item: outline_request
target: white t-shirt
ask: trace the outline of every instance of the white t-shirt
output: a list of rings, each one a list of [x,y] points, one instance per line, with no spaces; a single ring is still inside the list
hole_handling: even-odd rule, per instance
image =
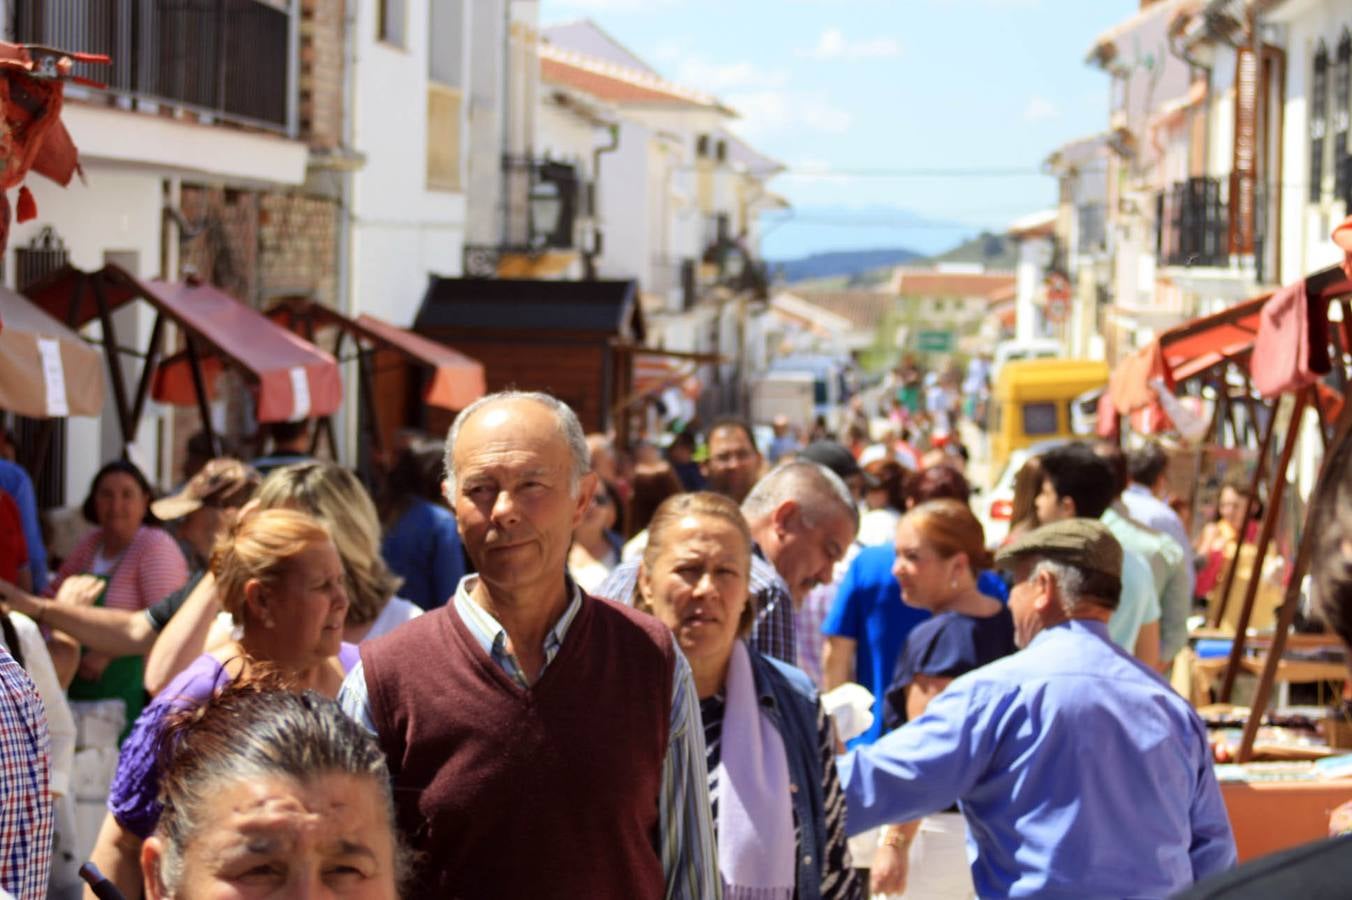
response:
[[[24,657],[24,667],[45,705],[50,739],[50,789],[53,794],[64,795],[68,793],[77,735],[77,730],[64,690],[61,686],[44,639],[38,625],[25,615],[11,611],[9,615]]]
[[[373,623],[362,640],[366,640],[386,634],[402,624],[423,614],[423,610],[414,603],[395,596],[389,601]],[[237,627],[230,613],[220,612],[212,626],[205,646],[210,649],[230,638],[238,640],[243,636],[242,627]]]
[[[423,610],[414,603],[398,597],[393,597],[386,605],[372,625],[363,640],[368,640],[385,634],[393,630],[397,627],[423,614]]]

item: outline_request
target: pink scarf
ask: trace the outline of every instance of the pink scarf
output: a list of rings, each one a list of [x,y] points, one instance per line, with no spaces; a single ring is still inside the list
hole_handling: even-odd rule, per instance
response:
[[[787,756],[782,737],[760,708],[748,649],[743,641],[734,644],[725,686],[726,700],[717,779],[718,803],[717,848],[725,900],[791,900],[796,882],[796,847]]]

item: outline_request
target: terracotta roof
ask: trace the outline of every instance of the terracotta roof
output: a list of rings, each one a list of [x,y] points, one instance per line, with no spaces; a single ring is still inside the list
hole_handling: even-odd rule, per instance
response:
[[[895,295],[878,291],[794,291],[792,295],[805,302],[848,320],[854,329],[870,329],[878,326],[886,314],[895,307],[897,299]]]
[[[685,88],[644,71],[628,68],[611,62],[543,43],[539,47],[542,81],[578,90],[605,101],[620,104],[678,106],[706,108],[733,114],[712,96]]]
[[[1012,278],[1007,285],[996,289],[986,297],[992,306],[999,304],[1015,300],[1017,294],[1016,283]]]
[[[993,299],[995,295],[1008,291],[1012,293],[1015,283],[1015,275],[1009,272],[989,273],[963,273],[900,269],[894,277],[893,288],[898,295],[905,297],[936,298],[978,298]]]

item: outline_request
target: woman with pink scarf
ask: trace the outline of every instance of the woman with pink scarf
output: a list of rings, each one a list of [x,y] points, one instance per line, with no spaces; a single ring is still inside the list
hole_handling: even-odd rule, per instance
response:
[[[737,504],[721,495],[700,492],[673,496],[658,508],[649,526],[649,540],[639,573],[639,607],[652,613],[672,630],[691,667],[700,700],[706,743],[709,789],[725,900],[831,900],[862,897],[862,887],[852,867],[846,841],[843,802],[834,761],[834,739],[811,679],[799,670],[751,650],[745,642],[757,612],[748,591],[753,540]]]

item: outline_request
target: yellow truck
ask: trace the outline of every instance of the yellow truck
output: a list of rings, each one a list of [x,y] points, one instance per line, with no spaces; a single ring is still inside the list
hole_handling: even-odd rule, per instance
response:
[[[1052,439],[1078,437],[1072,425],[1072,402],[1085,393],[1106,388],[1110,372],[1108,364],[1102,361],[1065,359],[1026,359],[1007,362],[998,369],[990,405],[989,418],[990,453],[989,472],[1001,473],[1013,450]]]

